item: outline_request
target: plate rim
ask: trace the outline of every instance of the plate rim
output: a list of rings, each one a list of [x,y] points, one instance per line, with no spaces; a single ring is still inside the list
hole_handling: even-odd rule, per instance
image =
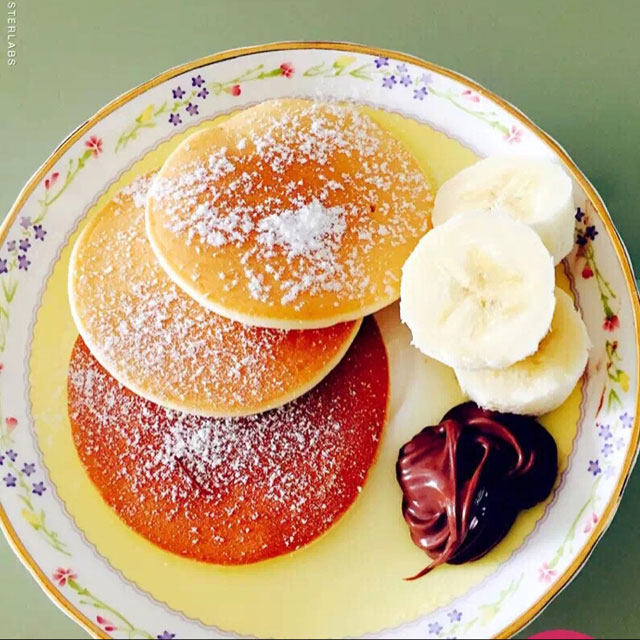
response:
[[[393,58],[438,73],[470,88],[497,104],[546,143],[558,156],[567,170],[580,185],[593,205],[606,230],[621,268],[631,303],[636,344],[640,346],[640,296],[629,254],[599,193],[560,144],[511,103],[464,74],[413,55],[390,49],[344,41],[303,40],[299,41],[280,41],[230,49],[196,59],[168,69],[114,98],[66,136],[23,186],[0,226],[0,245],[3,243],[25,202],[57,160],[93,126],[120,107],[152,88],[183,73],[218,62],[260,53],[294,50],[330,50]],[[639,453],[640,433],[640,418],[636,409],[629,447],[618,482],[594,530],[569,566],[537,601],[493,637],[498,638],[511,637],[527,625],[573,580],[584,565],[613,520]],[[92,636],[107,639],[111,637],[98,627],[67,599],[60,592],[34,561],[14,529],[0,502],[0,527],[12,550],[54,604]],[[640,406],[640,375],[636,375],[635,407]],[[636,371],[640,374],[640,355],[636,353]]]

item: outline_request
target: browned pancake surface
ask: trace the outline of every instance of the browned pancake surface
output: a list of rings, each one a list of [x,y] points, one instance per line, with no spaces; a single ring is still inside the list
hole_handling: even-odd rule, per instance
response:
[[[344,359],[316,388],[280,409],[242,418],[205,418],[164,409],[131,393],[114,379],[100,365],[79,338],[72,353],[68,381],[69,415],[78,454],[103,498],[130,527],[154,543],[180,555],[218,564],[242,564],[262,560],[295,550],[321,535],[348,509],[362,489],[377,452],[386,417],[389,378],[386,351],[375,320],[367,319]]]
[[[322,327],[361,317],[393,302],[399,296],[400,268],[420,237],[430,228],[432,191],[412,154],[393,136],[356,107],[294,99],[266,102],[238,113],[220,125],[195,134],[180,145],[166,161],[154,183],[147,207],[147,231],[155,252],[172,279],[204,305],[227,317],[257,325],[283,328]]]

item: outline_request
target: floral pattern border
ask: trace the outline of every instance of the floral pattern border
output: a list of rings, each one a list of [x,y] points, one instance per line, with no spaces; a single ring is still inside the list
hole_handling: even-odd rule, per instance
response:
[[[116,142],[114,150],[116,153],[127,146],[131,142],[137,138],[141,129],[156,127],[161,116],[168,115],[167,122],[175,127],[183,123],[182,117],[188,118],[199,115],[202,101],[206,100],[209,95],[218,96],[225,93],[238,98],[242,93],[242,88],[244,84],[275,77],[291,78],[296,71],[290,62],[284,62],[278,66],[267,71],[262,63],[230,79],[224,80],[212,80],[207,83],[200,73],[193,75],[190,79],[191,89],[183,89],[184,82],[176,85],[171,89],[171,98],[156,107],[153,103],[149,104],[121,134]]]
[[[337,77],[346,73],[353,77],[370,81],[380,81],[383,88],[389,90],[404,89],[413,100],[422,101],[430,95],[450,102],[454,107],[483,122],[502,134],[503,138],[510,144],[522,141],[523,129],[515,125],[509,126],[502,122],[498,113],[492,109],[480,108],[485,99],[473,90],[467,89],[457,92],[450,90],[443,90],[436,88],[433,74],[429,72],[412,73],[406,63],[392,63],[388,57],[383,56],[375,58],[372,63],[362,64],[354,68],[357,59],[353,56],[341,56],[335,60],[331,66],[324,62],[307,69],[304,75],[309,76]]]
[[[355,55],[341,55],[331,62],[323,60],[307,68],[302,73],[303,77],[341,78],[346,77],[369,82],[379,81],[382,87],[389,90],[406,90],[410,99],[422,101],[430,95],[449,102],[456,108],[485,123],[500,133],[509,144],[516,144],[522,141],[523,129],[516,125],[507,125],[501,120],[497,111],[481,106],[485,99],[477,93],[469,89],[457,92],[435,88],[433,73],[412,73],[405,63],[393,64],[388,57],[377,57],[372,62],[360,63]],[[265,69],[264,65],[257,65],[230,79],[205,81],[200,72],[190,77],[190,88],[184,89],[184,81],[171,87],[171,97],[158,105],[152,103],[148,104],[118,138],[114,149],[116,154],[139,136],[140,130],[157,126],[161,116],[165,116],[167,122],[175,127],[182,124],[186,120],[200,114],[201,103],[211,95],[216,96],[227,94],[236,97],[241,95],[245,84],[271,78],[292,78],[297,71],[291,62],[283,62],[273,69]]]
[[[550,584],[557,579],[562,559],[572,553],[580,535],[587,536],[598,523],[598,489],[602,478],[614,475],[617,468],[611,461],[615,452],[626,450],[634,420],[627,412],[615,412],[623,406],[622,397],[629,391],[630,377],[623,367],[616,332],[621,326],[619,297],[599,267],[596,241],[599,231],[589,214],[578,208],[576,215],[576,260],[582,280],[592,280],[601,300],[603,315],[602,329],[610,335],[606,342],[604,361],[606,377],[598,408],[598,415],[604,410],[606,419],[595,422],[602,454],[590,461],[585,471],[592,480],[590,496],[578,510],[574,521],[554,556],[542,562],[537,571],[537,580]],[[330,60],[321,60],[302,71],[303,77],[344,78],[379,83],[384,90],[405,91],[409,99],[423,101],[430,96],[447,102],[471,117],[483,122],[510,144],[520,143],[524,132],[521,127],[504,123],[499,113],[488,107],[490,101],[471,90],[443,90],[436,83],[433,74],[412,70],[404,63],[395,64],[387,56],[364,60],[352,55],[342,55]],[[22,217],[17,226],[18,231],[5,241],[0,254],[0,354],[5,351],[11,304],[15,298],[21,277],[28,271],[38,243],[45,242],[47,231],[43,223],[50,209],[87,165],[103,153],[103,140],[93,134],[84,141],[84,151],[62,168],[55,170],[42,181],[38,213],[34,218]],[[286,61],[271,69],[258,64],[231,78],[204,80],[203,71],[190,77],[190,87],[184,90],[182,82],[170,88],[171,96],[160,104],[149,103],[114,142],[113,151],[117,154],[136,140],[144,129],[156,127],[164,120],[166,126],[177,127],[189,118],[199,115],[203,100],[220,95],[240,96],[246,84],[269,79],[293,77],[296,71],[292,63]],[[72,556],[67,544],[47,525],[45,504],[48,488],[34,462],[24,461],[21,467],[13,436],[19,422],[12,416],[3,418],[0,406],[0,465],[7,469],[2,479],[3,496],[11,491],[23,505],[20,513],[25,522],[62,558]],[[129,638],[173,639],[176,635],[166,629],[155,635],[137,627],[120,612],[99,598],[80,582],[75,569],[58,566],[50,573],[57,586],[75,591],[78,605],[107,633]],[[426,625],[431,637],[451,637],[485,625],[495,617],[509,598],[519,590],[525,574],[509,583],[492,603],[478,605],[475,612],[452,609]]]

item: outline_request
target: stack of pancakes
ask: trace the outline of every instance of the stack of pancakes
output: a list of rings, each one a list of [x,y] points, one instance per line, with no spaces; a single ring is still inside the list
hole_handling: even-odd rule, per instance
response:
[[[70,304],[80,335],[72,355],[69,376],[69,412],[78,453],[104,499],[138,532],[168,550],[209,562],[239,564],[265,559],[300,547],[326,531],[357,497],[375,456],[386,416],[388,385],[386,352],[374,319],[364,317],[398,299],[401,265],[430,225],[432,192],[414,157],[394,137],[353,106],[289,99],[262,103],[185,139],[156,173],[142,176],[120,192],[84,230],[73,249],[69,277]]]

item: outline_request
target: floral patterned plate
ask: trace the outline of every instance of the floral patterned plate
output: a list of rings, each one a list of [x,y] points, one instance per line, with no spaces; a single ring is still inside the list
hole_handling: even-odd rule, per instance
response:
[[[511,635],[531,620],[578,571],[612,519],[636,456],[640,426],[637,419],[639,303],[629,259],[600,197],[561,147],[510,104],[460,75],[404,54],[339,43],[282,43],[226,52],[172,69],[111,102],[65,140],[23,188],[2,227],[0,243],[0,520],[10,544],[53,601],[95,637],[153,638],[263,636],[489,637]],[[294,95],[356,101],[384,120],[421,156],[441,149],[433,174],[436,184],[478,156],[500,153],[523,153],[558,159],[574,178],[577,199],[575,248],[557,273],[562,286],[572,292],[583,313],[593,344],[587,374],[567,405],[549,418],[563,455],[562,473],[551,500],[519,519],[510,537],[484,560],[460,568],[443,567],[416,584],[400,580],[417,566],[385,578],[394,561],[393,548],[375,547],[363,551],[348,535],[369,518],[385,519],[376,510],[375,476],[342,522],[309,549],[247,569],[210,567],[165,553],[130,532],[104,504],[83,473],[70,441],[64,384],[70,347],[76,334],[68,312],[65,281],[70,247],[79,229],[118,188],[157,165],[187,133],[237,109],[269,98]],[[392,484],[392,468],[379,471],[380,483]],[[354,564],[367,577],[354,583],[349,574]],[[394,416],[385,437],[393,441]],[[360,553],[377,554],[367,564]],[[392,603],[410,600],[411,606],[397,607]],[[377,526],[367,528],[374,542]]]

